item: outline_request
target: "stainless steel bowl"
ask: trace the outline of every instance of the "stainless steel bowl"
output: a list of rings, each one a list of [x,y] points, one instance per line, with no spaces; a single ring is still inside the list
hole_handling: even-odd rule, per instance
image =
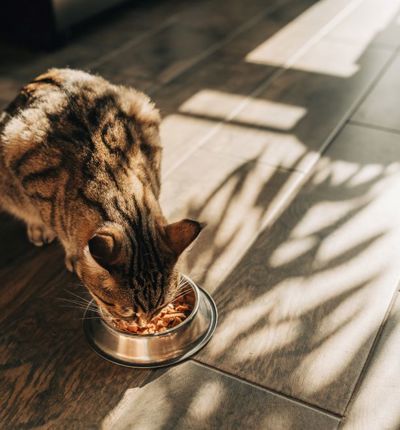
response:
[[[85,313],[83,328],[89,344],[99,355],[108,360],[118,364],[131,367],[152,368],[168,366],[183,361],[197,352],[209,341],[215,330],[217,322],[217,310],[214,302],[208,293],[196,285],[191,279],[182,275],[186,282],[185,287],[191,287],[195,300],[192,312],[182,323],[162,333],[141,335],[122,332],[112,327],[102,319],[92,317],[96,316],[89,306]]]

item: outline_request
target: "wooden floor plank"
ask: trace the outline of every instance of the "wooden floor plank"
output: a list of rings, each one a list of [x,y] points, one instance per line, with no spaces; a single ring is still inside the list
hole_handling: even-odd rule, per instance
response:
[[[400,365],[399,361],[400,351],[400,298],[398,295],[387,321],[362,380],[362,382],[346,414],[346,418],[341,428],[351,430],[361,430],[369,428],[378,429],[396,429],[400,428]]]
[[[287,8],[288,0],[275,0],[267,5],[263,2],[255,1],[245,4],[239,1],[232,1],[228,10],[223,2],[205,2],[181,14],[176,22],[159,33],[143,41],[140,45],[125,51],[111,61],[106,62],[95,68],[95,71],[120,83],[131,85],[152,93],[172,80],[181,75],[203,60],[210,64],[209,56],[234,40],[241,38],[242,34],[255,27],[260,28],[260,23],[267,19],[274,10]],[[304,7],[307,2],[301,2],[294,10]],[[223,8],[225,13],[220,13]],[[289,16],[294,12],[288,12]]]
[[[168,84],[156,89],[152,95],[164,115],[174,114],[181,109],[183,104],[203,90],[210,90],[242,96],[248,96],[263,82],[280,68],[274,65],[256,64],[245,61],[245,57],[254,47],[271,38],[277,32],[295,20],[297,16],[305,11],[313,2],[308,0],[293,3],[289,7],[285,4],[275,9],[271,6],[250,26],[242,33],[220,48],[196,66],[179,75],[179,79],[171,80]]]
[[[83,288],[79,286],[74,278],[60,265],[61,261],[58,258],[58,264],[42,257],[42,262],[55,266],[57,270],[50,279],[43,279],[43,273],[51,274],[49,270],[37,267],[42,276],[33,280],[36,290],[34,295],[26,302],[13,311],[1,325],[0,348],[0,425],[1,429],[32,428],[57,428],[80,429],[99,428],[104,417],[119,401],[125,391],[140,385],[149,374],[149,371],[139,371],[110,364],[96,355],[87,345],[82,330],[82,311],[78,308],[69,308],[68,303],[59,299],[75,299],[70,293],[84,295]],[[12,284],[8,282],[8,288],[12,288]]]
[[[221,369],[340,414],[344,411],[389,304],[399,276],[398,257],[400,250],[400,230],[397,216],[400,206],[396,197],[400,183],[400,167],[396,161],[400,156],[400,148],[397,135],[348,125],[333,143],[306,186],[274,224],[261,233],[241,260],[216,283],[216,277],[202,284],[213,293],[220,313],[220,321],[215,336],[200,356],[200,360]],[[216,245],[207,248],[193,249],[191,258],[195,261],[205,261]],[[226,215],[218,210],[214,212],[215,222],[223,226]],[[209,258],[210,264],[202,269],[203,274],[212,271],[213,260]],[[237,216],[245,226],[246,214],[237,212]]]
[[[159,371],[153,375],[153,380],[140,389],[127,390],[122,399],[103,421],[103,430],[120,430],[128,428],[132,430],[178,429],[224,429],[241,428],[269,430],[294,430],[298,429],[319,430],[337,429],[338,419],[316,411],[275,395],[194,363],[188,362],[165,372]],[[148,413],[149,404],[153,413]]]
[[[23,60],[4,47],[4,59],[0,68],[0,91],[5,99],[11,99],[20,86],[38,74],[51,67],[67,67],[87,69],[100,73],[118,83],[137,86],[140,90],[146,90],[168,80],[192,64],[204,51],[204,58],[212,45],[218,47],[221,42],[238,32],[238,27],[255,18],[258,13],[263,13],[291,0],[276,0],[267,6],[260,0],[253,0],[245,5],[238,0],[231,0],[228,12],[223,1],[190,2],[190,4],[181,0],[176,0],[172,3],[160,1],[147,5],[127,7],[112,14],[78,34],[69,44],[55,52],[33,56],[19,48],[18,52]],[[190,40],[190,46],[185,42]]]
[[[10,102],[20,87],[37,75],[52,67],[65,67],[89,69],[106,61],[112,61],[120,52],[138,45],[148,37],[177,21],[177,16],[198,3],[193,1],[189,4],[182,0],[173,0],[172,2],[158,1],[145,2],[141,5],[137,2],[125,5],[102,16],[97,20],[87,25],[62,47],[51,52],[30,52],[23,48],[0,44],[0,51],[2,58],[0,65],[0,96]]]

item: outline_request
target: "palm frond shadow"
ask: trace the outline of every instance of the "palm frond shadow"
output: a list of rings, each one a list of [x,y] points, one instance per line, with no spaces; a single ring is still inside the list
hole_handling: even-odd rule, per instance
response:
[[[324,408],[331,401],[333,413],[342,413],[348,402],[362,366],[353,364],[364,362],[379,327],[379,321],[368,330],[361,330],[356,349],[352,350],[343,365],[326,365],[326,383],[317,383],[305,390],[299,390],[305,382],[300,375],[311,371],[310,357],[340,336],[352,336],[363,321],[364,292],[377,282],[382,274],[367,270],[355,278],[349,275],[348,281],[343,280],[342,272],[378,242],[386,237],[386,231],[373,231],[364,237],[350,237],[346,246],[326,259],[326,243],[367,211],[374,200],[369,191],[389,175],[384,168],[373,177],[361,182],[355,180],[362,169],[362,165],[340,182],[333,180],[333,173],[326,174],[322,181],[318,169],[312,174],[303,188],[281,212],[280,216],[271,223],[263,225],[270,204],[281,191],[290,175],[296,174],[296,168],[283,174],[279,168],[261,185],[252,207],[247,210],[257,212],[257,237],[227,274],[217,271],[222,277],[209,276],[218,266],[234,243],[235,229],[216,245],[212,242],[224,232],[226,222],[232,222],[232,209],[240,200],[242,191],[258,160],[254,158],[244,162],[218,184],[203,202],[194,201],[188,206],[187,216],[202,219],[208,214],[208,226],[199,246],[194,246],[185,260],[185,271],[194,273],[198,282],[213,291],[220,313],[220,322],[215,337],[207,348],[199,356],[199,360],[264,385],[274,390],[296,397],[303,391],[303,400]],[[298,240],[309,244],[294,255],[282,253],[281,261],[276,262],[277,251]],[[208,209],[228,185],[231,194],[214,217]],[[318,209],[321,214],[310,233],[302,233],[304,222]],[[336,204],[345,207],[334,216],[327,215],[324,220],[321,205]],[[245,216],[237,221],[237,230],[247,220]],[[327,326],[321,331],[317,325]],[[335,273],[340,273],[336,282]],[[196,266],[200,260],[202,267]]]

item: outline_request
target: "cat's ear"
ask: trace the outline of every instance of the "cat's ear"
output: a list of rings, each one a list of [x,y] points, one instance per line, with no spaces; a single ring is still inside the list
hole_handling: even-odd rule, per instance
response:
[[[168,244],[172,251],[178,256],[194,241],[201,231],[205,225],[196,221],[188,219],[186,219],[170,224],[165,227],[165,231]]]
[[[93,237],[88,241],[88,248],[92,257],[97,263],[106,268],[116,264],[121,260],[122,253],[123,235],[122,229],[117,226],[111,225],[107,225],[97,230]]]

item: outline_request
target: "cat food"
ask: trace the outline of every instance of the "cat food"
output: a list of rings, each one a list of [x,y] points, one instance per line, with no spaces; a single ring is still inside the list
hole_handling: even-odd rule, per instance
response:
[[[111,321],[112,325],[119,330],[124,332],[143,335],[161,333],[176,326],[185,320],[190,314],[193,306],[187,302],[185,297],[181,297],[173,303],[169,304],[165,307],[148,322],[139,314],[137,314],[137,321],[128,321],[117,319]]]

